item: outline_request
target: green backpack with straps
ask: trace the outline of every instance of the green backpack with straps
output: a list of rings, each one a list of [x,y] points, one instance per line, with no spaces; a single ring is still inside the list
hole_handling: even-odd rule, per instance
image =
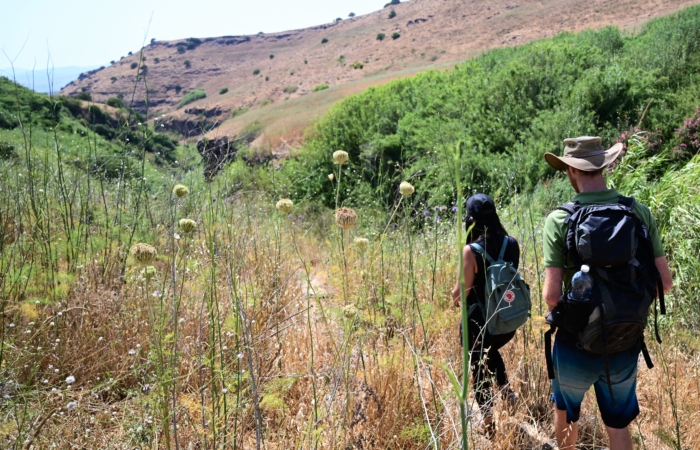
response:
[[[487,331],[492,335],[506,334],[514,331],[527,322],[531,309],[530,288],[512,263],[503,260],[509,237],[505,236],[498,259],[494,261],[479,244],[469,244],[476,251],[489,263],[485,270],[486,277],[484,302],[480,301],[470,307],[469,314],[478,306],[481,310],[486,324]]]

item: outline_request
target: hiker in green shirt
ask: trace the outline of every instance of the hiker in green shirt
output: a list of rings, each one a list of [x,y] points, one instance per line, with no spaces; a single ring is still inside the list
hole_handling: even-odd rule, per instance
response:
[[[555,405],[555,432],[560,449],[575,449],[578,432],[577,422],[584,394],[594,385],[598,405],[609,436],[611,450],[632,450],[632,444],[628,426],[639,413],[636,391],[637,361],[643,346],[643,340],[628,350],[602,355],[584,350],[580,336],[560,326],[556,330],[556,337],[552,354],[552,363],[555,375],[552,380],[553,398]],[[573,188],[577,193],[573,200],[579,209],[592,205],[623,204],[623,198],[615,189],[608,189],[603,176],[603,170],[621,154],[622,144],[618,144],[607,150],[602,146],[602,139],[598,137],[581,137],[564,140],[565,148],[563,158],[550,153],[545,154],[546,161],[557,170],[565,171]],[[565,304],[563,310],[566,314],[566,304],[562,294],[570,290],[572,276],[581,267],[574,267],[565,251],[572,242],[566,238],[570,228],[566,217],[574,217],[564,210],[557,209],[547,217],[543,233],[545,274],[544,297],[550,311],[556,314],[561,310],[560,301]],[[660,275],[664,292],[668,292],[672,286],[671,274],[666,260],[656,224],[648,208],[634,201],[631,209],[646,227],[653,252],[653,262]],[[594,283],[607,284],[595,276]],[[598,269],[593,267],[592,272],[596,275]],[[626,264],[634,265],[635,259]],[[604,273],[607,268],[602,268],[599,272]],[[581,239],[576,239],[577,247]],[[604,346],[606,341],[603,333]]]

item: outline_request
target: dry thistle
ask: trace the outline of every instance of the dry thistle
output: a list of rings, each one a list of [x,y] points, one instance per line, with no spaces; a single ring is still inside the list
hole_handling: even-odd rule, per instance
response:
[[[185,218],[181,219],[180,218],[179,224],[180,228],[184,231],[183,232],[187,234],[193,231],[196,227],[196,222],[193,220]]]
[[[131,252],[132,255],[139,263],[144,265],[149,264],[154,260],[157,254],[156,248],[148,244],[142,243],[137,243],[132,247]]]
[[[179,198],[185,198],[189,193],[189,189],[185,186],[181,184],[178,184],[174,186],[173,190],[173,194],[174,194]]]
[[[354,243],[360,252],[364,253],[367,247],[368,247],[369,241],[367,238],[357,237],[354,239]]]
[[[284,198],[279,200],[276,204],[276,208],[281,212],[285,214],[289,214],[291,211],[293,207],[293,202],[289,199]]]
[[[338,150],[333,153],[333,159],[335,163],[336,164],[340,165],[344,164],[348,161],[349,157],[348,153],[342,150]]]
[[[356,213],[353,209],[347,207],[343,207],[336,211],[335,216],[335,221],[338,226],[345,230],[348,230],[354,228],[357,222],[358,217]]]
[[[358,309],[352,304],[347,304],[343,309],[343,316],[347,319],[354,319],[355,317],[358,313]]]
[[[333,175],[332,173],[328,175],[328,179],[331,181],[335,180],[334,179],[334,173]]]
[[[415,187],[406,181],[404,181],[400,183],[399,189],[402,196],[407,197],[411,195],[415,192]]]

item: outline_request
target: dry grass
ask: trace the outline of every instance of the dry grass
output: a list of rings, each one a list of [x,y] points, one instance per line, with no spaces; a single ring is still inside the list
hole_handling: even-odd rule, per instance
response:
[[[102,275],[102,266],[92,263],[78,270],[68,296],[58,303],[38,305],[17,299],[5,313],[5,352],[2,370],[6,398],[0,403],[2,446],[8,448],[108,448],[165,448],[165,431],[176,419],[178,448],[240,448],[281,448],[375,449],[434,448],[430,435],[438,437],[441,448],[459,448],[460,428],[458,401],[444,369],[428,361],[439,361],[461,376],[461,351],[457,339],[458,314],[447,302],[455,271],[451,224],[437,224],[437,259],[433,260],[435,231],[430,223],[409,242],[402,226],[385,237],[382,248],[370,225],[351,236],[374,235],[365,254],[346,245],[348,295],[353,308],[343,307],[343,272],[337,230],[325,228],[318,223],[278,216],[272,202],[250,198],[232,203],[212,222],[207,222],[207,206],[181,205],[203,219],[191,241],[181,240],[176,260],[179,287],[176,296],[169,286],[173,254],[165,229],[155,235],[158,274],[147,291],[134,261],[122,284]],[[665,331],[666,343],[651,348],[657,367],[649,372],[641,364],[638,391],[643,412],[631,428],[639,449],[696,448],[700,443],[698,420],[698,344],[695,337],[678,331]],[[543,318],[536,315],[504,350],[512,386],[521,398],[514,411],[509,411],[499,396],[494,400],[499,433],[491,441],[480,433],[480,412],[473,408],[470,423],[470,449],[535,449],[552,439],[550,394],[542,350]],[[589,393],[581,418],[581,448],[605,447],[605,432]],[[535,235],[520,229],[527,278],[536,288]],[[153,325],[164,331],[165,369],[175,360],[174,372],[158,371]],[[176,388],[176,400],[168,395],[172,416],[161,413],[159,391],[163,386]],[[415,273],[407,270],[408,248],[414,248]],[[176,316],[170,311],[176,298],[182,303]],[[683,447],[670,445],[679,432]],[[65,378],[74,375],[76,383],[68,387]],[[172,360],[176,343],[179,357]],[[212,282],[212,262],[217,268]]]

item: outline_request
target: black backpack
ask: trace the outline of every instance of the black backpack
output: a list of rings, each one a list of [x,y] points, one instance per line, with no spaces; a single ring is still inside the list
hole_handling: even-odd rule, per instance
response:
[[[641,343],[642,352],[649,369],[653,366],[644,341],[644,333],[651,305],[659,295],[661,313],[666,314],[660,273],[656,267],[652,244],[647,227],[634,211],[634,198],[620,196],[618,203],[584,206],[575,201],[558,207],[568,213],[565,222],[568,227],[565,246],[562,250],[567,260],[573,264],[566,269],[580,268],[583,263],[589,265],[594,282],[589,302],[567,302],[569,290],[561,297],[563,301],[547,318],[552,327],[545,336],[547,366],[550,379],[554,378],[551,357],[551,335],[557,326],[564,328],[578,337],[580,347],[590,352],[604,355],[608,380],[609,376],[608,354],[625,351]],[[661,342],[656,326],[656,341]]]

